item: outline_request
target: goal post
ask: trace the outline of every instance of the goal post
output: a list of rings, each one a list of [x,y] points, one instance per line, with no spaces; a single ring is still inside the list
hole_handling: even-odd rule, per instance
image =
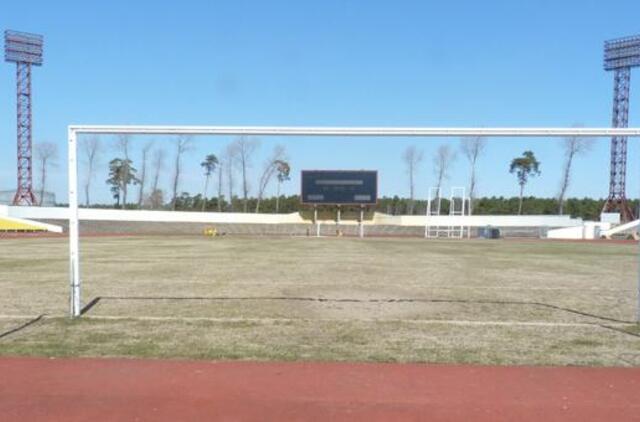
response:
[[[251,126],[126,126],[92,125],[70,125],[68,129],[68,201],[69,247],[70,313],[72,318],[78,317],[82,314],[79,227],[78,196],[78,136],[83,134],[106,135],[223,135],[252,136],[256,135],[271,136],[309,136],[326,137],[331,136],[354,137],[374,137],[397,138],[403,137],[428,138],[445,137],[449,138],[478,136],[485,137],[545,137],[550,138],[575,136],[580,137],[640,137],[640,128],[467,128],[445,127],[439,128],[417,127],[290,127],[268,126],[261,127]],[[640,321],[640,273],[638,279],[638,287],[637,320]]]

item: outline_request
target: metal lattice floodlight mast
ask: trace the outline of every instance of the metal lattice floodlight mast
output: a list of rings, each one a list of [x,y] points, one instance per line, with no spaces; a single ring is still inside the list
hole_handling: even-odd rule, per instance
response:
[[[43,51],[43,37],[40,35],[8,30],[5,33],[5,62],[16,62],[17,100],[17,189],[13,201],[13,205],[33,205],[37,202],[33,192],[32,179],[32,101],[31,78],[31,66],[41,66],[43,61],[42,55]]]
[[[407,128],[359,127],[258,127],[198,126],[89,126],[73,125],[68,127],[68,184],[69,215],[70,311],[71,317],[79,317],[81,313],[81,291],[79,235],[77,140],[79,134],[103,134],[158,135],[242,135],[249,136],[253,135],[304,136],[343,136],[376,137],[466,137],[471,136],[494,137],[565,137],[569,136],[592,137],[640,137],[640,128],[427,128],[413,127]],[[640,321],[640,276],[638,282],[638,321]]]
[[[608,71],[614,71],[614,87],[612,127],[625,129],[628,125],[630,80],[631,68],[640,66],[640,36],[633,36],[607,41],[605,42],[604,55],[604,68]],[[623,222],[633,221],[633,213],[627,201],[626,194],[626,172],[627,150],[627,138],[623,136],[612,136],[611,141],[611,153],[609,194],[603,210],[606,212],[619,211]]]

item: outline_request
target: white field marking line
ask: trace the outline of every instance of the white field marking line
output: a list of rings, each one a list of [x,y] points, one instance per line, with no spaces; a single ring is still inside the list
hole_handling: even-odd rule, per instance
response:
[[[418,286],[422,288],[433,289],[467,289],[472,290],[476,289],[481,290],[487,289],[505,290],[540,291],[574,290],[578,289],[582,290],[620,292],[624,292],[635,291],[635,289],[621,289],[601,287],[583,287],[577,286],[555,287],[529,287],[507,286],[482,286],[462,285],[440,286],[426,286],[423,284],[404,284],[399,287],[409,287]],[[323,287],[329,285],[345,285],[342,283],[326,284],[310,284],[290,282],[278,282],[278,285],[299,286],[311,287],[316,286]],[[273,286],[273,283],[266,283],[260,282],[252,283],[248,282],[243,284],[243,286]],[[202,282],[194,282],[200,284],[209,284],[210,282],[204,281]],[[379,283],[378,286],[388,287],[388,284]],[[375,284],[367,285],[368,286],[375,286]]]
[[[153,321],[183,321],[228,322],[262,322],[266,323],[275,322],[374,322],[384,323],[388,322],[418,324],[430,324],[435,325],[440,324],[457,325],[500,326],[531,326],[554,327],[598,327],[600,323],[558,322],[534,321],[496,321],[466,320],[417,319],[413,320],[405,319],[381,319],[369,318],[351,319],[329,318],[275,318],[265,317],[261,318],[217,317],[182,317],[160,316],[138,316],[114,315],[94,316],[84,315],[82,319],[109,320],[130,320]],[[0,314],[0,320],[29,320],[39,317],[26,315],[6,315]],[[636,325],[635,323],[613,322],[607,322],[606,325],[624,327]],[[42,319],[53,319],[68,318],[63,315],[44,315]]]
[[[105,320],[116,320],[164,321],[187,322],[257,322],[261,323],[284,322],[361,322],[384,323],[392,322],[397,323],[436,325],[484,326],[522,326],[545,327],[600,327],[601,323],[579,323],[557,322],[531,321],[484,321],[462,320],[440,320],[436,319],[418,320],[396,319],[343,319],[319,318],[315,319],[299,318],[230,318],[208,317],[187,317],[155,316],[116,316],[112,315],[98,316],[92,316],[84,315],[82,319]],[[627,323],[607,322],[606,325],[617,327],[626,327],[636,325],[633,323]]]
[[[413,287],[418,286],[421,288],[451,290],[457,289],[480,290],[511,290],[532,291],[548,291],[581,290],[613,292],[625,292],[634,291],[636,289],[603,287],[571,286],[537,287],[515,286],[492,286],[470,285],[437,285],[431,286],[417,283],[399,285],[399,287]],[[289,286],[316,287],[323,287],[330,285],[342,286],[345,283],[316,283],[284,282],[278,281],[278,285]],[[241,286],[266,286],[273,287],[273,282],[243,282]],[[206,280],[194,279],[184,284],[198,284],[211,285],[211,280]],[[149,283],[163,283],[168,285],[175,286],[175,283],[171,280],[149,280]],[[382,283],[370,283],[367,287],[377,286],[388,287],[388,284]]]
[[[9,315],[1,314],[0,316],[0,320],[30,320],[38,318],[38,317],[42,315]],[[43,319],[47,318],[47,316],[43,316]]]

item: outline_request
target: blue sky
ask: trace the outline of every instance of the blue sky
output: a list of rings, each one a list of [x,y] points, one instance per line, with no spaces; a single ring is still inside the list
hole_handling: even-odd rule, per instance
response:
[[[61,157],[49,185],[63,202],[66,194],[66,125],[71,124],[136,124],[460,126],[610,126],[613,76],[602,69],[602,46],[605,39],[640,33],[638,1],[363,1],[134,1],[27,1],[3,3],[0,27],[45,34],[45,65],[34,70],[34,140],[59,143]],[[425,158],[420,171],[420,197],[434,181],[431,157],[439,144],[450,141],[457,149],[459,140],[296,138],[263,138],[251,172],[255,187],[262,162],[276,143],[286,145],[295,174],[285,193],[297,192],[300,168],[379,169],[381,194],[408,194],[407,178],[400,158],[404,148],[414,143],[424,150]],[[509,159],[531,148],[542,163],[542,176],[527,185],[527,193],[551,197],[557,193],[562,160],[559,141],[542,139],[491,139],[479,166],[479,194],[514,196],[518,192],[515,176],[508,174]],[[15,67],[4,62],[0,66],[0,189],[15,189]],[[606,197],[608,186],[609,140],[599,139],[590,154],[577,161],[570,196]],[[202,185],[199,164],[205,153],[221,151],[230,138],[200,138],[184,161],[188,171],[181,190],[199,191]],[[637,198],[640,148],[636,139],[629,146],[628,195]],[[631,126],[640,125],[640,69],[632,73]],[[468,176],[467,165],[459,155],[446,185],[466,185]],[[96,177],[94,197],[106,201],[109,197],[104,171]],[[118,152],[112,147],[102,157],[101,169]],[[168,187],[171,168],[160,183]],[[145,142],[134,138],[134,149]]]

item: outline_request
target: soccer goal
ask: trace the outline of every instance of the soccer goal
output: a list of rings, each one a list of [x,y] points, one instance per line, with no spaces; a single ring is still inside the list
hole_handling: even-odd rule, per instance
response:
[[[493,138],[509,138],[528,137],[547,138],[576,136],[583,137],[640,137],[640,128],[469,128],[373,127],[238,127],[218,126],[95,126],[73,125],[68,127],[68,195],[70,310],[71,317],[79,317],[82,312],[82,274],[80,264],[81,246],[79,228],[78,140],[79,135],[127,135],[212,136],[282,136],[333,137],[413,138],[425,141],[438,138],[453,138],[479,136]],[[462,198],[461,206],[456,207],[464,213],[464,194],[455,196]],[[463,229],[457,229],[461,234]]]

